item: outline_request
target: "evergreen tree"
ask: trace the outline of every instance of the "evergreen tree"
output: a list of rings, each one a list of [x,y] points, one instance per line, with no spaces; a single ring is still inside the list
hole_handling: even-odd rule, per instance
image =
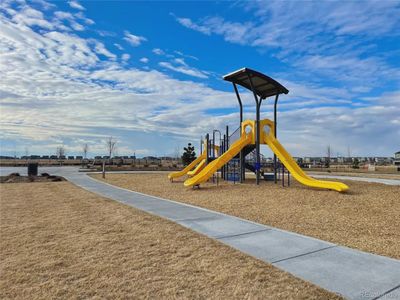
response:
[[[184,152],[181,158],[182,158],[182,161],[185,166],[190,164],[190,163],[196,159],[196,154],[194,150],[194,146],[190,143],[189,142],[187,147],[184,147]]]
[[[355,158],[353,161],[352,168],[355,169],[359,169],[359,163],[360,165],[358,158]]]

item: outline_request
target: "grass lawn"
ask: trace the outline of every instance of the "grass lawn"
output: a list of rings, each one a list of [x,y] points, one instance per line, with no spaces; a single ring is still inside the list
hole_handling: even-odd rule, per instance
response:
[[[90,193],[67,182],[51,183],[13,183],[0,185],[0,232],[1,236],[0,253],[0,299],[41,299],[62,298],[66,299],[99,298],[191,298],[312,299],[337,299],[337,296],[237,251],[173,223]],[[146,182],[151,183],[152,177],[138,177]],[[170,187],[178,187],[177,183]]]
[[[254,180],[249,180],[244,184],[235,184],[223,182],[218,186],[211,183],[204,184],[200,189],[185,188],[182,181],[170,183],[166,174],[156,174],[107,174],[106,179],[108,183],[129,189],[174,200],[192,204],[233,215],[260,223],[307,235],[365,251],[400,259],[400,220],[399,216],[400,206],[400,186],[390,186],[379,184],[350,181],[344,181],[351,189],[346,193],[340,193],[333,191],[312,189],[299,184],[293,180],[290,187],[283,187],[279,184],[262,181],[260,186],[256,186]],[[93,177],[101,180],[101,175],[94,173]]]

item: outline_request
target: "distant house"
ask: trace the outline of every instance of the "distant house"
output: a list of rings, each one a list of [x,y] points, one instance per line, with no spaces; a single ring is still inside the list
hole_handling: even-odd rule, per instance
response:
[[[76,158],[73,156],[68,156],[68,160],[74,160]]]
[[[308,165],[309,166],[318,166],[323,164],[323,162],[327,159],[324,157],[304,157],[303,162],[303,163]]]
[[[77,161],[78,160],[82,160],[83,158],[83,156],[76,156]]]
[[[0,159],[14,159],[14,157],[8,156],[0,156]]]
[[[145,160],[158,160],[158,158],[153,156],[147,156],[142,158]]]
[[[293,158],[298,164],[302,164],[303,162],[303,158],[299,157],[293,157]]]
[[[336,157],[331,157],[330,159],[330,163],[338,163],[338,158]]]
[[[399,165],[400,167],[400,151],[399,151],[395,153],[395,155],[393,163],[395,165]]]
[[[169,156],[163,156],[159,158],[159,159],[163,160],[167,160],[171,161],[175,159],[174,158]]]

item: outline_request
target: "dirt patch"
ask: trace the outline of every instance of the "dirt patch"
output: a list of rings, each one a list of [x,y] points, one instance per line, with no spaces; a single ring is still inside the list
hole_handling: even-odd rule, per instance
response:
[[[51,175],[47,173],[43,173],[39,176],[22,176],[18,173],[12,173],[6,176],[0,176],[0,183],[22,183],[43,182],[55,182],[66,181],[66,179],[60,176]]]
[[[211,183],[204,184],[200,189],[185,188],[182,181],[170,183],[165,174],[107,174],[106,181],[114,185],[137,191],[199,206],[222,212],[256,222],[307,235],[342,245],[365,251],[400,259],[400,220],[399,216],[400,206],[400,186],[389,186],[381,184],[367,183],[352,181],[344,181],[350,188],[349,193],[341,193],[325,190],[318,190],[309,188],[292,181],[290,187],[283,187],[279,184],[262,181],[260,186],[256,186],[254,180],[248,180],[243,184],[236,184],[221,182],[219,186]],[[101,180],[101,174],[92,176]]]
[[[244,299],[340,299],[337,296],[217,242],[195,233],[176,224],[93,194],[66,182],[53,183],[42,183],[1,185],[0,252],[0,299],[38,299],[61,298],[68,299],[103,298],[114,299],[147,298]]]

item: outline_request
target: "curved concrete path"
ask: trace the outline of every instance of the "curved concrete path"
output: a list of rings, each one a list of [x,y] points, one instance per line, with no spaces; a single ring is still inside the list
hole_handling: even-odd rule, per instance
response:
[[[76,168],[53,168],[41,168],[40,172],[46,172],[63,176],[73,183],[89,191],[175,222],[183,226],[221,242],[245,253],[275,266],[296,276],[349,299],[400,299],[400,261],[395,259],[363,252],[306,236],[278,229],[198,207],[123,189],[94,179],[83,173],[79,173]],[[1,173],[9,172],[4,168]]]
[[[334,175],[323,175],[311,174],[310,177],[321,178],[339,179],[346,180],[358,181],[374,183],[379,183],[387,185],[400,185],[400,180],[392,179],[375,178],[367,177],[346,176]]]

